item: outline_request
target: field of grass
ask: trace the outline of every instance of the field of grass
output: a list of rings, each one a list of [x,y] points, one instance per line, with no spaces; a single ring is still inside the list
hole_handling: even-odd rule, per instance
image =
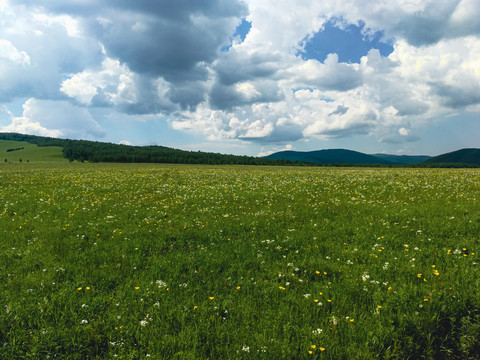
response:
[[[0,358],[5,359],[434,359],[480,359],[480,241],[480,169],[379,169],[227,167],[83,164],[43,165],[21,163],[0,166]]]
[[[38,163],[65,163],[69,161],[63,156],[61,147],[52,146],[44,147],[40,147],[34,144],[18,141],[0,140],[0,164],[9,163],[29,162]]]

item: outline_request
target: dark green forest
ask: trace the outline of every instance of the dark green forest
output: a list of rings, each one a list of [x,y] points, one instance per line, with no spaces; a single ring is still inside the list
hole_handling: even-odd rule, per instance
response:
[[[189,164],[234,165],[301,165],[306,163],[295,162],[288,160],[275,160],[246,156],[228,155],[215,153],[188,151],[181,150],[160,146],[133,146],[93,141],[62,139],[13,133],[0,133],[0,140],[22,141],[42,146],[58,146],[63,148],[63,156],[71,161],[90,162],[98,163],[103,162],[126,163],[164,163]]]

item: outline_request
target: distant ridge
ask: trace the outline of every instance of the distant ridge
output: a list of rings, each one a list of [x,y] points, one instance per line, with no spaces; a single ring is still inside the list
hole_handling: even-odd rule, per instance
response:
[[[407,164],[419,164],[431,158],[428,156],[413,156],[401,155],[403,156],[384,154],[374,154],[372,155],[350,150],[342,149],[327,149],[307,152],[293,151],[284,151],[275,153],[268,156],[265,158],[276,159],[287,159],[293,161],[297,161],[314,162],[320,164],[354,164],[358,165],[369,164],[376,165],[380,164],[384,165]]]
[[[455,163],[480,165],[480,149],[476,148],[467,148],[447,153],[434,157],[426,161],[426,163],[435,164],[433,163],[455,164]]]
[[[391,162],[391,163],[406,164],[415,164],[422,163],[432,158],[430,157],[432,156],[422,155],[402,155],[380,154],[373,154],[373,156],[375,156]]]

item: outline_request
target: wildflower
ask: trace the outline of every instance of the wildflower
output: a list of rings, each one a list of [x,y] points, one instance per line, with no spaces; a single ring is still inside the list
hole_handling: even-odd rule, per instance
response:
[[[424,301],[427,302],[430,300],[428,298],[424,298]]]
[[[138,287],[134,287],[135,290],[137,290],[141,287],[136,286]]]
[[[198,309],[198,306],[194,306],[193,309],[194,310]]]
[[[214,300],[214,297],[212,296],[208,298],[211,300]]]
[[[236,288],[237,290],[241,290],[239,289],[242,287],[238,286]]]
[[[416,277],[421,278],[422,276],[422,274],[420,273],[416,275],[418,276]]]
[[[316,345],[311,345],[311,348],[314,349],[316,348]]]
[[[318,299],[314,299],[314,302],[318,303],[320,301]]]
[[[88,324],[88,321],[86,320],[81,320],[81,324]]]
[[[392,289],[391,285],[390,288],[389,286],[387,290],[389,291],[393,290]]]
[[[88,286],[84,289],[89,290],[90,290],[90,286],[89,288]]]
[[[141,326],[144,327],[148,324],[148,321],[144,319],[145,320],[141,320],[140,323]]]
[[[355,320],[353,318],[348,320],[351,322],[354,322]]]
[[[78,291],[82,290],[82,287],[78,287],[77,289]]]
[[[311,355],[313,352],[310,350],[307,352]]]
[[[321,351],[325,351],[325,348],[321,347],[319,347],[320,352]]]
[[[320,271],[319,271],[314,272],[318,275],[319,273],[320,275]]]
[[[282,290],[286,290],[284,287],[280,286],[279,285],[279,289]]]
[[[317,329],[312,331],[312,333],[316,335],[320,335],[321,334],[323,330],[320,328]]]
[[[242,348],[242,351],[246,352],[250,352],[250,348],[249,347],[244,345]]]

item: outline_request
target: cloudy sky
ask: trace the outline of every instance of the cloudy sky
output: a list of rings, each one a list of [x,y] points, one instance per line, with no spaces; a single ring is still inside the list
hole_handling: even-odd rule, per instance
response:
[[[478,0],[270,0],[0,0],[0,131],[141,145],[157,144],[184,149],[255,155],[286,149],[305,150],[344,148],[370,153],[376,152],[435,155],[465,147],[480,147],[480,4]]]

